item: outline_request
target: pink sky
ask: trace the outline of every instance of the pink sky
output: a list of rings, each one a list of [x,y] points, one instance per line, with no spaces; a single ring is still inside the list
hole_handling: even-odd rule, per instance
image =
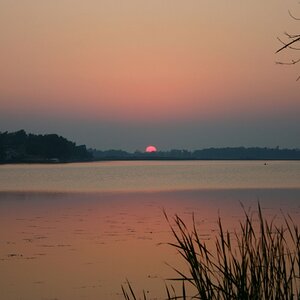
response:
[[[4,117],[8,115],[18,119],[20,127],[23,119],[28,130],[40,127],[47,131],[45,124],[30,123],[29,118],[51,119],[58,118],[78,122],[100,122],[132,124],[156,124],[160,123],[181,124],[188,122],[219,122],[246,117],[254,122],[257,117],[273,119],[283,114],[285,118],[300,111],[299,91],[300,85],[295,81],[300,72],[299,68],[274,65],[276,60],[291,58],[273,54],[280,45],[276,38],[283,35],[284,31],[297,32],[300,24],[288,16],[288,9],[300,14],[300,7],[296,1],[288,0],[244,1],[174,0],[164,1],[160,0],[148,1],[135,0],[125,1],[100,0],[20,1],[2,0],[0,4],[0,41],[1,45],[0,66],[0,100],[2,121],[0,130],[10,130],[15,120],[4,122]],[[59,131],[64,134],[63,125]]]

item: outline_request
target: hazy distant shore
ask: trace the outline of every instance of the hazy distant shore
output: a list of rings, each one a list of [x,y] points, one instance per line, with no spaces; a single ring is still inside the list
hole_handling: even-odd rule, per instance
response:
[[[23,163],[43,163],[47,164],[101,161],[141,161],[156,160],[160,161],[197,160],[300,160],[300,149],[283,149],[278,147],[274,148],[258,147],[236,147],[208,148],[195,150],[177,149],[165,150],[161,151],[154,147],[152,152],[136,150],[135,152],[130,152],[120,149],[99,150],[97,149],[88,149],[86,145],[76,145],[76,143],[56,134],[46,134],[44,135],[28,134],[23,130],[15,132],[0,132],[0,164]]]

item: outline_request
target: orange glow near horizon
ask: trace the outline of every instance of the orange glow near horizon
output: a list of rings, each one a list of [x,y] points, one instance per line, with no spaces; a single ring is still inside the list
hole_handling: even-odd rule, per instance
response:
[[[78,0],[44,1],[38,3],[32,0],[17,5],[5,0],[0,4],[1,36],[0,104],[3,112],[28,112],[43,115],[54,115],[75,116],[80,119],[133,122],[157,122],[174,120],[215,119],[251,112],[254,117],[258,111],[270,113],[270,104],[281,109],[299,110],[298,87],[294,85],[295,72],[275,66],[273,52],[278,46],[276,36],[286,29],[285,25],[292,22],[285,10],[294,8],[292,1],[286,3],[256,0],[242,4],[236,0],[231,3],[214,3],[210,1],[140,1],[136,0],[116,3],[108,0],[82,2]],[[268,16],[272,6],[272,19]]]

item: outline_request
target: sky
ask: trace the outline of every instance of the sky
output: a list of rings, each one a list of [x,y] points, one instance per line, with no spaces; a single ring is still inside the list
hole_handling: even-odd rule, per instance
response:
[[[42,0],[0,0],[0,131],[13,131],[21,129],[34,133],[57,133],[80,144],[99,149],[143,150],[149,144],[155,145],[159,150],[178,149],[197,149],[211,147],[248,146],[300,148],[300,82],[295,81],[300,74],[300,66],[279,66],[275,61],[287,61],[296,57],[297,53],[289,50],[279,54],[274,53],[281,45],[276,37],[284,38],[284,32],[299,33],[300,23],[289,16],[288,9],[300,17],[300,4],[295,0],[218,0]]]

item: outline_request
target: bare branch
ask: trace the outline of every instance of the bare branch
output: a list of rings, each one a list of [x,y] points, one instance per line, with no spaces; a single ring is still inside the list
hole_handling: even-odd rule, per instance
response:
[[[295,20],[300,20],[300,18],[295,17],[291,12],[292,11],[288,10],[289,15]]]
[[[276,54],[286,49],[299,51],[300,49],[299,45],[300,39],[300,35],[299,33],[295,34],[291,34],[287,32],[284,32],[285,39],[282,39],[278,37],[278,41],[283,45],[275,52]],[[300,63],[300,58],[296,59],[291,59],[288,61],[276,61],[275,63],[279,65],[294,65]],[[289,9],[288,11],[289,15],[293,20],[300,21],[300,17],[296,17]],[[296,81],[300,80],[300,76],[299,76]]]
[[[292,45],[299,41],[300,41],[300,35],[299,37],[286,44],[274,53],[277,53],[281,51],[286,48],[287,48]]]
[[[295,50],[300,50],[300,48],[289,46],[288,49]],[[279,38],[277,36],[277,40],[283,44],[284,45],[286,45],[286,43]]]
[[[288,33],[289,32],[284,32],[284,33],[287,37],[291,39],[295,38],[300,37],[300,34],[293,35]]]
[[[276,64],[283,65],[294,65],[300,62],[300,59],[296,59],[298,60],[292,60],[289,62],[281,62],[279,61],[275,62]]]

